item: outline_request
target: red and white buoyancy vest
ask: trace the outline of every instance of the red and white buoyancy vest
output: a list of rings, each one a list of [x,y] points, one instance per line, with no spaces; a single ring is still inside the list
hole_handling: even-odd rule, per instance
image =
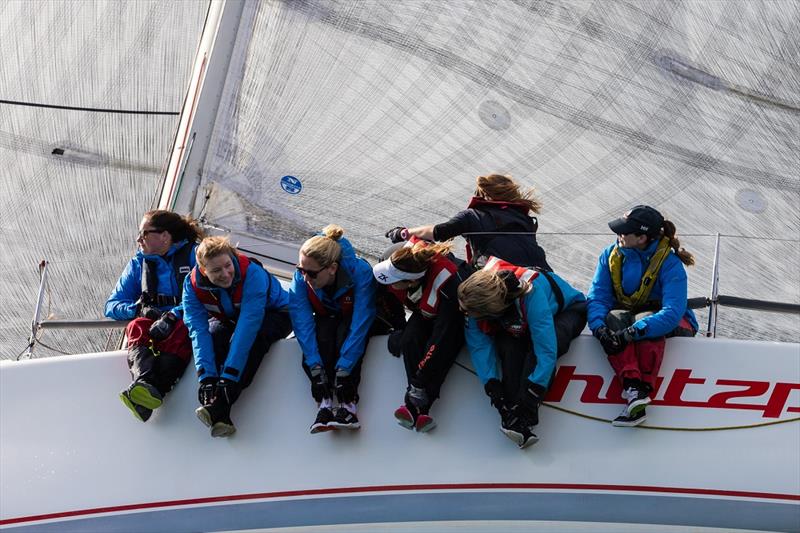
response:
[[[210,315],[220,320],[235,319],[235,317],[228,317],[213,292],[209,290],[205,290],[197,286],[197,276],[199,271],[199,267],[193,269],[190,276],[191,284],[197,298],[204,306]],[[237,254],[239,268],[240,278],[231,295],[231,300],[234,308],[238,310],[241,306],[243,288],[247,272],[251,262],[248,257],[241,254]]]
[[[514,303],[519,312],[518,314],[519,320],[495,320],[481,319],[477,321],[478,328],[488,335],[493,335],[497,333],[499,329],[503,329],[513,336],[519,337],[526,333],[528,329],[527,322],[527,309],[523,302],[518,298]],[[511,271],[518,280],[526,282],[530,284],[539,276],[539,271],[517,266],[496,257],[490,256],[482,270],[492,272]]]
[[[416,301],[409,299],[408,290],[389,289],[405,306],[412,310],[419,310],[427,318],[436,318],[441,299],[440,290],[457,271],[457,265],[446,257],[437,253],[434,257],[425,274],[425,283],[422,289],[421,297]],[[412,235],[405,246],[410,247],[420,242],[427,246],[427,241]]]

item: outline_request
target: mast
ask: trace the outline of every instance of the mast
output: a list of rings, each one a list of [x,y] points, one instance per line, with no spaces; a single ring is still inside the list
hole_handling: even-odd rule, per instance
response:
[[[201,183],[204,165],[216,117],[228,74],[232,55],[246,3],[242,0],[211,0],[197,52],[190,82],[181,112],[179,124],[162,188],[158,197],[158,207],[185,214],[198,215],[196,204],[197,190]]]

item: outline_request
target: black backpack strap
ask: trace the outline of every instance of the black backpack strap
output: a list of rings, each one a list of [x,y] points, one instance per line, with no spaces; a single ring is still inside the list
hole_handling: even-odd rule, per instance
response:
[[[179,291],[182,292],[184,280],[191,270],[191,264],[190,260],[194,242],[188,242],[174,253],[171,260],[175,278],[178,284]]]
[[[552,276],[551,273],[538,267],[533,267],[533,269],[543,275],[547,280],[556,298],[558,305],[558,309],[557,314],[562,312],[564,308],[565,302],[564,298],[563,293]]]
[[[155,304],[158,292],[158,282],[157,269],[158,263],[154,260],[145,259],[142,263],[141,290],[142,296],[142,302],[145,304]]]

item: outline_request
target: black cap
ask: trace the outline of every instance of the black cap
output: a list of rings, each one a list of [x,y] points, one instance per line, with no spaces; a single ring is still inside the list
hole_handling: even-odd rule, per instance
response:
[[[622,217],[609,222],[609,227],[614,233],[619,235],[632,233],[639,234],[645,234],[652,238],[659,235],[664,219],[660,213],[652,207],[644,205],[637,205]]]

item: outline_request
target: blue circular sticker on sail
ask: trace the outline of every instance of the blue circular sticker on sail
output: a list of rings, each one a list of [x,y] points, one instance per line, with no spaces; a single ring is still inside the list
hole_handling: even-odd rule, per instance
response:
[[[290,194],[297,194],[301,192],[302,188],[302,184],[300,180],[293,176],[286,175],[282,177],[280,181],[281,188],[286,192]]]

